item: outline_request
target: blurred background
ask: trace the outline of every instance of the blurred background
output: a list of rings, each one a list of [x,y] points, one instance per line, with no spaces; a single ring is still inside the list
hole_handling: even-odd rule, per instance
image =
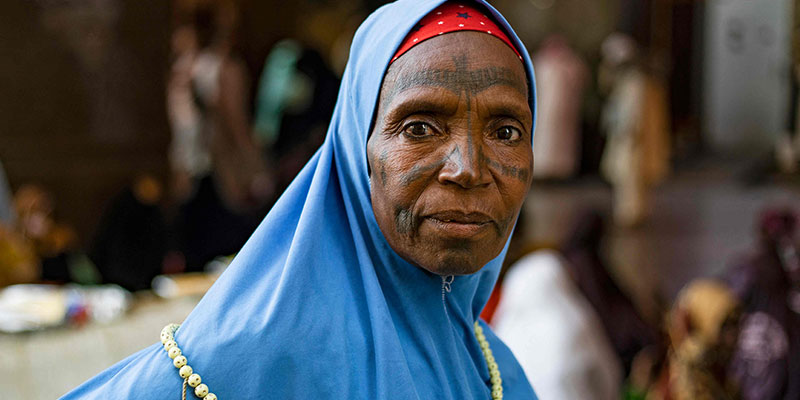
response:
[[[506,16],[533,56],[538,90],[534,180],[502,279],[484,315],[517,354],[541,398],[705,398],[800,399],[800,238],[795,231],[800,204],[800,9],[796,0],[496,0],[491,3]],[[126,0],[7,0],[0,7],[0,285],[0,393],[11,399],[54,399],[129,354],[154,342],[165,323],[182,321],[324,138],[355,28],[384,1]]]

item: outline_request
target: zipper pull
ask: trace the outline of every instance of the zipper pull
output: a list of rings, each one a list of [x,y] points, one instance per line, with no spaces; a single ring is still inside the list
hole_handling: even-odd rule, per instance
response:
[[[442,276],[442,285],[443,293],[446,292],[448,293],[451,292],[451,286],[454,281],[454,275],[450,275],[446,276]]]

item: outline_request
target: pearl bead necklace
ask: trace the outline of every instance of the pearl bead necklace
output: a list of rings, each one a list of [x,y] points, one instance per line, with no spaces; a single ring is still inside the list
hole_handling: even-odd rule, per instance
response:
[[[187,358],[183,355],[174,338],[175,331],[181,326],[173,323],[166,326],[162,329],[160,338],[166,352],[173,361],[173,365],[179,370],[179,376],[184,379],[183,386],[182,399],[185,400],[186,396],[186,386],[187,384],[194,389],[194,393],[196,397],[204,400],[217,400],[217,396],[213,393],[210,393],[207,385],[202,383],[200,375],[194,372],[191,366],[189,366]]]
[[[502,380],[500,374],[499,368],[496,362],[482,328],[477,321],[474,324],[474,331],[490,373],[490,378],[492,385],[492,390],[491,394],[493,400],[503,400],[503,395]]]
[[[174,339],[174,334],[181,325],[172,323],[164,327],[161,332],[161,342],[169,357],[173,360],[173,364],[179,371],[179,376],[184,379],[183,386],[183,400],[186,398],[186,384],[194,388],[194,394],[199,398],[206,400],[217,400],[217,396],[213,393],[210,393],[207,385],[202,383],[200,375],[194,372]],[[474,324],[474,331],[489,370],[492,387],[491,395],[493,400],[503,400],[503,395],[502,380],[500,376],[499,368],[494,358],[488,342],[485,337],[482,328],[477,321]]]

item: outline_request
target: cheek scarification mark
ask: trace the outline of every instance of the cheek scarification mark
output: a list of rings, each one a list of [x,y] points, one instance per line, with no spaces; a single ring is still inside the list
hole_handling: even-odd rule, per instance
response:
[[[513,213],[506,218],[506,219],[499,221],[498,222],[495,226],[496,232],[498,236],[499,237],[503,237],[507,231],[509,227],[514,220],[514,215]]]
[[[527,168],[521,167],[510,166],[496,161],[488,158],[485,158],[487,164],[496,169],[503,175],[508,177],[515,178],[524,183],[527,183],[530,172]]]
[[[415,166],[406,174],[401,177],[402,184],[406,186],[415,182],[423,177],[427,173],[438,169],[445,165],[445,163],[449,161],[455,163],[459,169],[463,169],[463,159],[459,147],[455,146],[453,150],[446,156],[442,159],[427,165],[419,166]]]
[[[404,235],[414,231],[415,225],[414,218],[410,210],[402,207],[395,207],[395,223],[396,231],[400,234]]]
[[[481,161],[504,176],[518,179],[520,182],[527,183],[530,173],[530,168],[512,166],[510,165],[504,164],[486,156],[483,151],[479,151],[478,156]]]
[[[418,166],[420,165],[415,166],[406,174],[401,177],[401,181],[404,186],[410,185],[415,182],[421,178],[427,173],[434,170],[438,169],[443,164],[443,160],[441,160],[428,165]]]
[[[378,159],[378,161],[380,169],[380,174],[382,185],[385,186],[386,184],[387,176],[385,168],[385,165],[388,158],[388,150],[384,150],[380,155]]]

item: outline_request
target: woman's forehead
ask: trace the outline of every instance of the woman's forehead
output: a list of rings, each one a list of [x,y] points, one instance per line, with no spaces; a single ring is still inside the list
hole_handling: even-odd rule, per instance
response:
[[[419,44],[404,54],[389,67],[383,86],[381,99],[386,101],[407,90],[419,87],[433,87],[445,89],[459,94],[465,92],[474,95],[492,87],[503,86],[514,90],[527,100],[528,92],[527,81],[524,66],[513,51],[499,39],[483,33],[466,31],[446,34]]]

